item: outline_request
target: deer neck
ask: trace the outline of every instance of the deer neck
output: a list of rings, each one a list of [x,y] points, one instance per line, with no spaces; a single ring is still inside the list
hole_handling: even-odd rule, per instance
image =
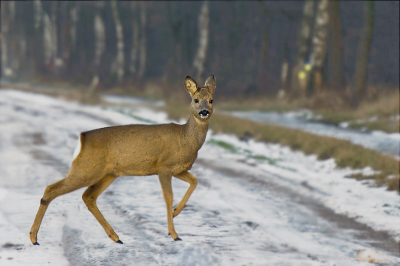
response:
[[[186,124],[184,125],[185,129],[185,136],[189,143],[189,145],[197,150],[200,149],[203,144],[205,140],[208,129],[208,121],[202,121],[192,115],[191,115],[188,120]]]

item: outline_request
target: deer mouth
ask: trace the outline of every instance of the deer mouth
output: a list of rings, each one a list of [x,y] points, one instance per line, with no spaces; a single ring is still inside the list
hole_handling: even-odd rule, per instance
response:
[[[204,118],[202,119],[207,118],[210,114],[211,113],[207,110],[203,110],[199,112],[199,113],[200,118]]]

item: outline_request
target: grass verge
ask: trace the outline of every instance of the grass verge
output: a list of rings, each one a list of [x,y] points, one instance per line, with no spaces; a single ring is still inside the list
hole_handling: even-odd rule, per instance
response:
[[[210,122],[210,128],[217,133],[223,133],[234,134],[240,137],[247,135],[254,136],[255,140],[274,143],[278,143],[284,146],[288,146],[294,150],[300,150],[307,154],[316,154],[318,159],[322,160],[330,158],[334,158],[338,167],[349,167],[355,169],[363,168],[368,166],[381,173],[362,178],[375,179],[377,185],[386,185],[389,190],[399,190],[399,161],[391,157],[361,146],[353,144],[348,141],[313,134],[294,129],[290,129],[278,126],[266,125],[234,117],[228,115],[215,113]],[[361,179],[359,175],[353,175],[354,178]]]
[[[369,166],[376,171],[380,172],[379,174],[364,176],[357,174],[350,176],[359,180],[370,179],[374,179],[378,186],[386,185],[388,190],[395,190],[399,191],[399,170],[400,162],[391,156],[384,155],[376,151],[357,145],[345,140],[336,139],[331,137],[321,136],[299,130],[286,128],[281,126],[263,124],[239,118],[229,115],[219,113],[215,111],[210,121],[210,128],[216,133],[222,133],[233,134],[241,138],[246,138],[253,137],[256,141],[260,141],[280,144],[284,146],[288,146],[293,150],[299,150],[307,154],[316,154],[318,159],[322,160],[330,158],[334,159],[338,167],[344,168],[349,167],[355,169],[359,169]],[[188,115],[188,106],[186,105],[167,102],[166,111],[172,119],[179,119]],[[235,147],[225,147],[229,150]]]
[[[315,114],[323,116],[316,121],[337,125],[342,122],[348,122],[350,128],[356,129],[379,130],[390,133],[399,132],[399,89],[381,89],[381,93],[371,93],[362,100],[356,109],[352,108],[349,99],[352,97],[348,95],[340,95],[336,93],[327,91],[323,92],[318,95],[307,98],[289,98],[264,97],[241,99],[226,99],[218,105],[221,109],[229,111],[234,110],[239,110],[244,111],[248,110],[271,111],[281,112],[286,111],[294,111],[304,108],[311,109]]]

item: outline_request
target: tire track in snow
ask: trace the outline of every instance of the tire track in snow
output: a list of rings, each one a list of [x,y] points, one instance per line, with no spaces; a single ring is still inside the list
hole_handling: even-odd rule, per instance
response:
[[[270,181],[277,178],[272,177],[267,179],[264,177],[258,177],[247,172],[240,172],[222,166],[212,161],[198,159],[197,163],[206,167],[210,167],[214,170],[225,174],[230,177],[243,181],[249,184],[279,194],[276,196],[283,196],[292,199],[298,204],[304,206],[314,211],[315,214],[335,225],[340,229],[347,230],[354,230],[353,234],[355,238],[363,242],[368,243],[372,246],[379,249],[385,250],[396,256],[400,255],[398,245],[387,232],[381,231],[376,231],[364,224],[359,223],[353,219],[341,214],[338,214],[311,198],[302,195],[293,188],[285,187],[272,182]],[[312,187],[306,187],[312,190]],[[279,178],[284,179],[284,177],[277,177]],[[326,233],[331,233],[327,231]]]

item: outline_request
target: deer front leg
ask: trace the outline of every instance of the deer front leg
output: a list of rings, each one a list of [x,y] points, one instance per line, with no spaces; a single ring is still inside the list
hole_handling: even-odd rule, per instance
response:
[[[158,173],[165,202],[166,202],[167,211],[168,231],[172,238],[176,241],[182,240],[178,237],[178,236],[174,228],[172,212],[173,195],[171,183],[172,178],[172,174],[168,171],[159,171],[159,173]]]
[[[173,217],[175,217],[181,212],[192,193],[195,189],[197,185],[197,178],[191,174],[187,171],[185,171],[177,175],[175,175],[175,177],[186,182],[190,184],[190,185],[187,191],[180,202],[176,207],[173,212]]]

